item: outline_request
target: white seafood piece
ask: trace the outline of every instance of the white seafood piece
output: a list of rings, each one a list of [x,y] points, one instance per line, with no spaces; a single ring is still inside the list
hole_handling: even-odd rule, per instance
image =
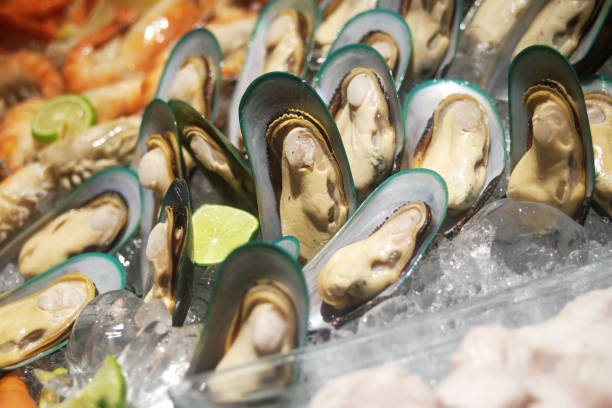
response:
[[[73,273],[62,277],[43,289],[31,295],[0,307],[0,367],[8,366],[24,359],[56,341],[61,341],[66,334],[80,311],[95,295],[95,286],[89,277],[78,273]]]
[[[531,146],[514,168],[508,185],[507,196],[515,200],[533,201],[547,204],[556,207],[570,216],[575,216],[583,204],[586,193],[586,180],[582,139],[578,122],[577,108],[561,84],[550,80],[546,80],[527,89],[524,94],[523,101],[531,123]]]
[[[367,10],[375,8],[377,4],[377,0],[332,0],[323,12],[322,20],[315,33],[315,37],[316,46],[320,51],[320,57],[325,57],[328,53],[330,47],[344,24],[356,15]]]
[[[586,28],[588,23],[593,19],[593,15],[598,9],[596,0],[586,1],[562,0],[556,0],[548,3],[540,12],[523,36],[517,45],[513,53],[513,57],[517,55],[522,50],[532,45],[539,44],[548,46],[553,48],[568,58],[578,45],[582,35]]]
[[[173,180],[182,176],[181,165],[182,160],[179,143],[175,133],[169,131],[162,134],[155,133],[148,136],[146,143],[147,152],[141,157],[138,167],[139,180],[144,187],[153,190],[159,201],[163,197]]]
[[[440,102],[433,115],[432,123],[426,131],[415,150],[412,164],[412,168],[427,168],[435,171],[443,177],[447,185],[449,194],[448,210],[452,214],[457,214],[465,211],[474,205],[482,190],[486,179],[490,145],[490,136],[488,115],[484,107],[474,98],[466,94],[453,94]]]
[[[366,239],[356,242],[337,251],[327,262],[320,271],[317,278],[317,290],[324,301],[340,311],[351,305],[361,303],[373,297],[398,279],[405,267],[411,259],[417,244],[430,227],[432,218],[429,207],[422,201],[405,204],[399,208],[374,232]]]
[[[600,207],[605,210],[608,215],[612,217],[612,95],[601,92],[594,91],[585,94],[585,100],[593,145],[595,173],[595,189],[593,193],[593,198]]]
[[[333,114],[344,145],[357,193],[364,196],[372,190],[372,186],[376,185],[390,174],[393,167],[396,137],[394,129],[390,122],[390,110],[376,73],[372,70],[361,68],[356,68],[343,80],[336,98],[330,103],[330,110]]]
[[[219,73],[213,62],[208,58],[191,54],[185,60],[177,72],[168,92],[168,99],[179,99],[187,102],[206,117],[211,117],[216,88],[217,80]]]
[[[490,49],[500,44],[515,26],[532,4],[534,0],[484,0],[478,8],[470,25],[465,31],[465,35],[473,37],[482,48]]]
[[[85,205],[77,209],[70,210],[60,215],[28,239],[21,249],[19,256],[19,272],[27,279],[34,277],[74,255],[92,248],[103,251],[112,243],[126,224],[128,214],[128,210],[123,200],[118,194],[108,193],[94,199]]]
[[[306,18],[293,9],[285,9],[275,17],[269,28],[265,38],[266,54],[264,58],[264,64],[262,68],[262,73],[277,71],[282,71],[291,73],[299,76],[303,70],[311,34],[312,28]]]
[[[48,167],[38,163],[31,163],[21,168],[0,183],[0,243],[4,241],[25,223],[36,210],[36,206],[42,202],[55,187],[56,184],[52,174]]]

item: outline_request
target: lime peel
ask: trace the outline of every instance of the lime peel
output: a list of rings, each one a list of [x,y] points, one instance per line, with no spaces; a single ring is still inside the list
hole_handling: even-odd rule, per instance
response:
[[[48,101],[38,110],[32,122],[32,135],[36,140],[44,142],[52,142],[63,136],[69,136],[84,130],[95,124],[97,120],[97,115],[95,110],[88,99],[82,95],[72,94],[63,94]]]
[[[194,237],[194,247],[193,262],[200,266],[207,266],[222,262],[230,252],[252,239],[259,227],[259,222],[257,218],[248,212],[235,208],[221,205],[205,204],[198,208],[194,213],[192,217]]]

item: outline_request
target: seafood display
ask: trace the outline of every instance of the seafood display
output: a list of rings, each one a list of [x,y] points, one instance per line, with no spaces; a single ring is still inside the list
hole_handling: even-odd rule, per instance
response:
[[[41,405],[79,401],[103,358],[118,357],[110,373],[122,389],[99,389],[100,401],[113,391],[125,406],[307,405],[313,385],[348,370],[323,347],[311,354],[307,346],[342,340],[349,350],[377,347],[369,357],[351,355],[359,369],[396,357],[403,344],[387,342],[383,333],[411,333],[402,337],[413,354],[418,338],[442,332],[431,347],[417,346],[428,355],[418,374],[439,372],[437,352],[448,352],[448,335],[465,335],[474,321],[491,322],[487,308],[511,292],[514,305],[550,278],[566,281],[571,268],[593,268],[584,278],[591,289],[610,281],[612,196],[611,87],[606,49],[611,40],[612,0],[569,1],[353,0],[168,0],[121,2],[106,0],[6,0],[0,7],[0,369],[22,376]],[[591,362],[566,360],[557,351],[575,345],[551,339],[552,347],[540,348],[534,337],[496,329],[477,338],[468,335],[466,349],[452,361],[462,366],[435,390],[395,366],[382,368],[373,382],[393,401],[393,387],[401,386],[403,398],[424,406],[472,406],[469,378],[489,377],[491,386],[501,390],[512,373],[521,372],[549,384],[531,361],[515,363],[490,366],[465,362],[481,344],[497,362],[495,338],[508,337],[533,355],[552,350],[560,379],[566,367],[591,369]],[[550,401],[545,391],[520,383],[513,390],[519,401]],[[328,401],[345,403],[355,396],[340,390]],[[67,339],[81,351],[63,357]],[[601,303],[584,306],[597,316]],[[366,371],[346,381],[363,381]],[[402,363],[411,364],[411,355],[402,354]],[[68,364],[67,374],[55,369]],[[545,340],[550,334],[534,329]]]

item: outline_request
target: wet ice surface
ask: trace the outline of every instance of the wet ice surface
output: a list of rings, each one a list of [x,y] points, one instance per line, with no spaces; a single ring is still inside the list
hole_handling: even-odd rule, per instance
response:
[[[335,339],[348,337],[356,333],[402,321],[420,314],[441,311],[480,297],[501,292],[541,277],[552,276],[563,268],[581,266],[612,254],[612,231],[608,222],[591,210],[584,228],[556,209],[533,203],[518,203],[511,200],[498,200],[484,207],[473,219],[469,221],[458,235],[450,240],[438,235],[410,278],[396,296],[382,303],[358,319],[333,332],[331,336]],[[310,343],[321,343],[326,337],[314,336]]]
[[[4,292],[12,289],[18,286],[25,281],[24,279],[20,273],[19,273],[17,265],[14,263],[7,263],[0,273],[0,294]]]
[[[126,289],[139,293],[142,289],[142,275],[140,269],[140,256],[143,244],[143,239],[137,236],[137,237],[130,240],[115,254],[115,258],[120,262],[125,271],[126,279]]]

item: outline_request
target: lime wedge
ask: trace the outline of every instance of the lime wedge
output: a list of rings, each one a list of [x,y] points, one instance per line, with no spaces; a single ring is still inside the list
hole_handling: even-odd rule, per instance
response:
[[[87,98],[80,95],[72,94],[64,94],[50,100],[42,106],[36,114],[32,123],[32,135],[37,141],[50,142],[57,140],[58,138],[74,134],[86,129],[96,123],[97,117],[95,110]]]
[[[248,242],[257,232],[259,225],[258,219],[249,213],[229,206],[206,204],[196,210],[192,217],[194,237],[194,251],[193,262],[200,266],[206,266],[222,262],[232,250]]]
[[[47,408],[85,408],[89,407],[94,408],[102,407],[107,408],[123,408],[127,406],[126,397],[126,383],[119,364],[112,355],[108,355],[104,364],[95,375],[93,379],[86,387],[82,389],[73,397],[59,404],[47,404]]]

